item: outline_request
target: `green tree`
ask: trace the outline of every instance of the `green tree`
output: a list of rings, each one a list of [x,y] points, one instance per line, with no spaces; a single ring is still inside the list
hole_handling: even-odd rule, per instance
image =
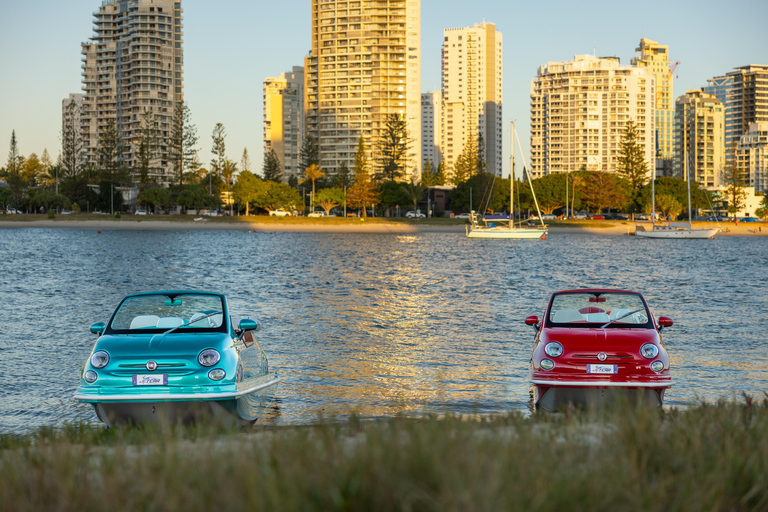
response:
[[[380,160],[378,163],[379,170],[376,175],[377,181],[394,181],[403,176],[407,161],[408,152],[412,146],[405,119],[401,114],[388,114],[385,120],[385,125],[378,143],[378,149]]]
[[[158,131],[157,122],[151,109],[146,109],[142,115],[137,154],[138,166],[138,175],[139,189],[143,190],[149,187],[153,181],[152,174],[155,170],[152,166],[157,159],[158,155]]]
[[[346,189],[351,185],[352,181],[352,177],[349,168],[346,163],[347,162],[342,161],[340,165],[338,170],[334,176],[333,182],[333,186],[339,188]]]
[[[311,134],[307,134],[303,141],[300,149],[298,171],[303,174],[306,169],[313,165],[320,166],[319,147],[316,139]]]
[[[222,170],[222,177],[224,181],[226,187],[227,193],[227,197],[231,198],[231,187],[233,183],[234,177],[237,172],[237,164],[232,161],[226,158]],[[232,213],[232,201],[228,198],[230,209],[230,216]]]
[[[437,185],[436,181],[437,179],[437,170],[433,166],[430,160],[428,158],[423,165],[421,177],[421,183],[427,187],[431,187]]]
[[[630,119],[625,125],[620,144],[617,170],[620,176],[624,177],[629,183],[632,190],[632,196],[633,206],[635,211],[639,210],[640,206],[640,194],[642,189],[648,178],[648,166],[645,160],[645,148],[640,142],[640,136],[636,125],[634,121]]]
[[[747,172],[738,166],[736,155],[736,142],[734,141],[729,149],[730,158],[726,159],[726,164],[723,170],[723,180],[726,186],[726,194],[728,198],[728,212],[732,215],[737,215],[745,206],[747,195],[745,188],[746,186]]]
[[[240,167],[241,172],[248,171],[250,174],[251,170],[251,162],[249,156],[249,154],[247,148],[244,148],[243,153],[241,158]]]
[[[656,211],[664,217],[673,219],[679,215],[683,211],[683,206],[673,194],[656,194]]]
[[[383,182],[377,188],[377,199],[375,203],[391,211],[391,208],[398,206],[405,209],[410,200],[403,187],[403,183],[397,182]]]
[[[85,144],[83,139],[81,126],[79,125],[80,115],[80,109],[73,100],[66,105],[62,121],[62,129],[61,133],[62,147],[62,162],[64,173],[64,177],[74,177],[80,172],[85,163]]]
[[[266,181],[281,182],[283,177],[283,168],[277,154],[273,147],[264,153],[264,159],[262,169],[263,176]]]
[[[446,174],[444,160],[438,164],[437,171],[435,175],[435,186],[445,186],[448,181]]]
[[[217,123],[212,133],[212,147],[211,152],[216,156],[211,162],[211,169],[209,175],[209,192],[212,193],[212,180],[213,176],[220,175],[224,165],[226,149],[225,141],[226,135],[224,127],[222,123]]]
[[[482,174],[487,172],[487,164],[485,152],[485,143],[483,135],[481,131],[478,131],[477,144],[477,155],[476,159],[475,172],[478,174]]]
[[[301,198],[296,190],[284,183],[265,181],[265,186],[254,202],[255,206],[270,210],[274,210],[280,208],[294,209],[301,204]]]
[[[361,136],[358,141],[358,148],[355,155],[354,166],[354,174],[353,183],[348,191],[348,203],[355,208],[362,208],[363,212],[363,218],[367,216],[366,209],[368,205],[373,205],[376,200],[376,187],[372,182],[371,177],[368,170],[369,166],[365,150],[364,138]]]
[[[627,181],[615,174],[604,172],[590,171],[584,173],[581,190],[583,194],[583,203],[595,213],[599,213],[606,208],[614,208],[621,209],[627,205],[631,200],[631,187]]]
[[[761,202],[759,208],[755,211],[755,215],[760,218],[764,220],[768,220],[768,195],[764,194]]]
[[[565,173],[553,173],[533,180],[533,185],[541,211],[545,214],[551,214],[555,209],[566,207],[566,187],[569,185],[565,182],[567,177]]]
[[[38,176],[42,175],[44,167],[37,155],[33,153],[25,159],[22,167],[21,168],[21,178],[25,188],[33,187],[37,184]]]
[[[191,120],[191,112],[187,102],[181,101],[176,104],[172,121],[170,136],[168,142],[168,159],[172,162],[179,185],[183,185],[184,170],[189,168],[196,156],[196,146],[199,139],[197,133],[197,129]]]
[[[238,176],[237,181],[233,187],[232,191],[234,200],[238,202],[241,206],[245,205],[245,216],[249,215],[249,207],[251,203],[257,200],[260,195],[264,193],[265,182],[253,174],[249,171],[242,171]]]
[[[655,194],[658,202],[659,196],[664,195],[672,196],[679,204],[683,205],[683,209],[687,208],[687,185],[685,180],[681,178],[667,177],[656,177],[654,182]],[[690,186],[691,190],[691,205],[693,209],[702,208],[707,208],[712,202],[709,192],[701,188],[697,182],[691,182]],[[649,182],[642,190],[639,199],[642,211],[646,213],[651,213],[652,209],[651,200],[651,185]]]
[[[167,189],[160,187],[152,187],[140,191],[137,198],[139,203],[145,206],[149,210],[153,210],[157,207],[162,208],[164,211],[170,205],[171,201],[170,193]]]
[[[14,206],[18,206],[20,200],[23,192],[24,186],[22,175],[22,171],[25,160],[19,151],[17,140],[14,129],[12,133],[5,176],[7,182],[11,189],[13,196],[13,200]]]
[[[410,182],[403,185],[402,186],[404,192],[408,199],[412,202],[413,206],[413,211],[416,211],[418,202],[424,195],[427,190],[427,186],[426,186],[420,182]]]
[[[220,205],[220,201],[218,197],[208,193],[207,187],[199,184],[193,184],[185,187],[178,195],[176,199],[178,204],[185,209],[190,209],[199,210],[203,208],[215,208]]]
[[[304,170],[304,177],[299,183],[304,183],[308,181],[312,181],[312,192],[311,211],[314,211],[315,181],[325,176],[325,175],[317,165],[313,164]]]
[[[316,197],[316,203],[320,205],[325,210],[326,214],[330,215],[330,211],[335,207],[344,204],[346,196],[342,188],[335,187],[333,188],[326,188],[318,191]]]

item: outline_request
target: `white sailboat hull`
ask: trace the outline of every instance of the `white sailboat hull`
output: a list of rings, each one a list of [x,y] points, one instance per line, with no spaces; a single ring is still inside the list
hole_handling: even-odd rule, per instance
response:
[[[718,228],[708,229],[673,228],[657,226],[652,230],[648,231],[638,227],[635,232],[636,236],[647,238],[664,239],[705,239],[714,237],[719,230]]]
[[[540,229],[514,228],[511,229],[502,227],[486,228],[479,227],[470,229],[467,234],[467,237],[472,238],[501,239],[543,239],[547,231]]]

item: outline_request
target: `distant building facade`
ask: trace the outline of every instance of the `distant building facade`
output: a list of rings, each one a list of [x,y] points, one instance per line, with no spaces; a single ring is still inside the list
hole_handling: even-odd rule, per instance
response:
[[[725,146],[730,147],[734,142],[738,143],[743,135],[747,133],[751,124],[768,122],[768,65],[747,65],[735,68],[732,72],[708,80],[709,85],[703,90],[718,97],[725,107]]]
[[[82,45],[82,81],[85,94],[81,116],[89,161],[96,164],[99,136],[110,120],[114,121],[117,130],[126,148],[123,158],[126,165],[136,170],[138,162],[138,146],[145,112],[152,112],[154,133],[153,156],[150,165],[150,178],[165,186],[173,181],[175,172],[173,164],[165,159],[176,105],[183,100],[182,0],[103,0],[100,9],[94,13],[94,35]]]
[[[442,92],[443,100],[442,111],[441,146],[447,172],[451,169],[469,140],[477,141],[481,135],[484,145],[483,151],[489,172],[501,177],[502,163],[502,36],[493,23],[480,23],[471,27],[445,29],[442,53]]]
[[[263,87],[264,146],[265,154],[274,148],[283,169],[283,178],[286,182],[292,177],[299,177],[301,173],[299,169],[299,156],[304,134],[305,121],[304,116],[304,68],[300,66],[294,66],[290,72],[283,73],[278,77],[265,79]]]
[[[650,174],[655,165],[655,115],[656,95],[654,76],[646,68],[621,66],[618,58],[577,55],[571,62],[551,62],[539,67],[537,75],[531,85],[531,171],[534,177],[542,177],[553,173],[577,171],[582,169],[607,172],[617,172],[621,139],[627,122],[632,119],[636,124]]]
[[[677,177],[694,180],[702,187],[711,189],[721,186],[723,168],[725,161],[725,109],[721,101],[716,97],[699,90],[690,90],[676,100],[676,166],[675,173]]]
[[[422,154],[421,161],[423,166],[428,159],[435,169],[442,160],[442,154],[440,145],[441,141],[442,97],[441,91],[430,92],[422,93],[421,98],[422,111],[421,115],[422,119],[422,144],[421,142]]]
[[[669,52],[669,47],[643,37],[635,51],[635,56],[631,62],[633,66],[646,68],[654,77],[656,89],[655,104],[655,122],[656,176],[671,176],[673,171],[675,150],[674,136],[675,132],[674,118],[675,114],[672,71],[670,67]]]
[[[326,173],[335,174],[343,161],[352,170],[359,137],[363,136],[371,165],[375,169],[379,162],[377,146],[389,115],[398,114],[404,118],[411,141],[405,170],[406,178],[420,177],[421,151],[421,65],[420,0],[395,0],[363,3],[344,0],[312,0],[311,35],[312,49],[305,61],[305,93],[306,129],[318,142],[321,166]]]
[[[746,185],[753,187],[758,192],[768,193],[768,123],[752,123],[749,127],[748,131],[742,136],[735,150],[736,158],[736,166],[744,172],[747,177]]]

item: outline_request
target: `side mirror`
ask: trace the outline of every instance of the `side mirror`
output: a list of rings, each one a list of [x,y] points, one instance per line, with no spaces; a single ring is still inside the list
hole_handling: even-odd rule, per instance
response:
[[[256,331],[260,330],[260,325],[257,320],[247,319],[241,319],[238,327],[241,332],[252,331]]]
[[[535,330],[538,330],[539,326],[539,320],[537,316],[533,315],[525,318],[525,322],[527,326],[528,325],[533,326]]]
[[[671,318],[663,316],[658,317],[658,326],[660,331],[663,327],[668,327],[672,326],[674,322],[673,322]]]
[[[104,331],[107,325],[103,322],[97,322],[99,323],[95,323],[90,326],[90,331],[91,333],[101,335]]]

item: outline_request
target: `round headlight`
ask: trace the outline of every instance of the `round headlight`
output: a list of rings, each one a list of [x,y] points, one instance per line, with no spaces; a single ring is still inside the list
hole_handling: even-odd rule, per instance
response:
[[[664,364],[660,361],[655,361],[651,363],[650,367],[653,371],[657,372],[661,372],[664,368]]]
[[[89,370],[85,372],[84,377],[85,381],[89,383],[91,383],[95,382],[98,378],[98,377],[97,373],[91,370]]]
[[[104,351],[96,351],[92,356],[90,360],[91,365],[96,369],[100,369],[104,367],[108,364],[109,360],[109,355]]]
[[[212,366],[216,364],[220,361],[220,355],[217,350],[211,349],[206,349],[201,352],[198,357],[198,362],[203,366]]]
[[[658,347],[656,345],[649,343],[645,343],[647,344],[642,345],[640,349],[640,354],[647,359],[653,359],[658,355],[659,351]]]
[[[543,359],[540,363],[541,368],[545,370],[550,370],[554,368],[555,364],[552,360],[547,359]]]
[[[209,378],[215,381],[218,381],[222,379],[226,376],[225,370],[218,368],[215,369],[212,369],[208,374]]]
[[[549,342],[545,347],[545,353],[551,357],[556,358],[563,354],[563,347],[560,343],[556,342]]]

